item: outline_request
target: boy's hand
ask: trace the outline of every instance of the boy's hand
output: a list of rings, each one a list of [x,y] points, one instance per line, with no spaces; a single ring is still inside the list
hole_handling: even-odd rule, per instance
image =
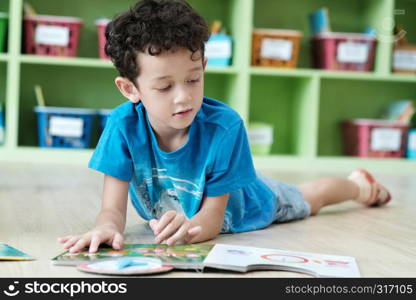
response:
[[[114,228],[110,226],[99,226],[88,232],[82,235],[71,235],[57,238],[59,242],[64,244],[64,249],[69,249],[69,253],[76,253],[82,250],[89,245],[89,252],[92,253],[96,252],[98,248],[101,243],[105,243],[117,250],[122,249],[124,242],[124,238],[122,234]]]
[[[166,212],[159,220],[154,219],[150,220],[149,224],[151,228],[156,236],[155,243],[161,243],[163,242],[169,245],[169,246],[177,244],[187,244],[195,236],[201,232],[201,226],[192,227],[190,220],[186,216],[175,211],[171,210]]]

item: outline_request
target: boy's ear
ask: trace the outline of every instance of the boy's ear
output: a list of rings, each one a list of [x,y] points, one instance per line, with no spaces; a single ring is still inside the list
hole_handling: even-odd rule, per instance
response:
[[[204,57],[203,64],[203,71],[205,71],[208,59],[207,57]]]
[[[131,102],[136,103],[140,102],[140,94],[136,86],[128,79],[120,76],[115,79],[115,83],[117,87],[123,95],[124,96],[130,100]]]

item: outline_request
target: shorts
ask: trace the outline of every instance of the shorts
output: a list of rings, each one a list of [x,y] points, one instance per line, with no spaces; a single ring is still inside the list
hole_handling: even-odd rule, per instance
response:
[[[294,185],[273,179],[264,175],[257,173],[258,178],[264,182],[272,191],[276,196],[277,206],[277,210],[276,214],[275,219],[272,223],[282,223],[305,218],[311,215],[311,206],[304,198],[298,187]]]

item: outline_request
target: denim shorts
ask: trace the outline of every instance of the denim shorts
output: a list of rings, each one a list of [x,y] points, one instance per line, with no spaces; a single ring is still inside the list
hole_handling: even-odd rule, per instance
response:
[[[305,200],[302,194],[297,186],[268,177],[259,173],[257,173],[259,179],[261,179],[273,192],[276,196],[277,206],[277,210],[275,218],[274,223],[282,223],[300,219],[310,216],[311,212],[311,208],[309,203]]]

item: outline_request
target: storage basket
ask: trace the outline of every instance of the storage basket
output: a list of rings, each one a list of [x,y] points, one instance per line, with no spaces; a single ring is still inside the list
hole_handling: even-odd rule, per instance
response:
[[[105,127],[108,117],[110,114],[112,110],[110,109],[101,109],[98,111],[99,121],[99,128],[100,134],[101,134]]]
[[[34,110],[37,116],[38,138],[39,146],[44,147],[69,148],[88,148],[90,144],[91,131],[96,111],[92,109],[78,108],[54,107],[35,106]]]
[[[393,57],[392,68],[393,72],[400,73],[405,73],[416,74],[416,45],[406,44],[398,45],[394,47],[393,53]]]
[[[6,13],[0,12],[0,52],[6,52],[6,43],[7,37],[8,19],[8,14]]]
[[[25,35],[24,42],[24,51],[28,54],[52,56],[62,56],[73,57],[77,56],[78,43],[80,34],[80,30],[83,23],[81,19],[72,17],[53,16],[45,15],[24,16],[24,31]]]
[[[406,148],[406,142],[408,127],[407,123],[399,121],[392,121],[372,119],[354,119],[341,122],[343,151],[347,155],[363,157],[393,157],[398,158],[404,156]]]
[[[106,27],[111,20],[109,19],[103,18],[96,20],[95,24],[97,28],[98,38],[98,46],[99,58],[102,59],[109,59],[109,58],[105,53],[105,48],[106,40],[105,33]]]
[[[252,48],[252,66],[263,66],[283,68],[296,68],[297,65],[300,47],[300,40],[303,34],[299,31],[291,30],[269,29],[253,29]]]
[[[273,143],[273,125],[265,123],[259,122],[253,122],[249,124],[248,132],[248,136],[250,148],[253,155],[266,155],[270,154]]]
[[[4,143],[5,131],[4,112],[3,114],[3,105],[4,104],[0,103],[0,145],[2,145]]]
[[[231,37],[225,34],[211,34],[209,39],[205,45],[205,56],[207,57],[208,61],[207,65],[211,67],[223,67],[231,65],[232,53],[232,41]]]
[[[313,65],[316,68],[330,70],[366,71],[372,71],[374,67],[375,55],[376,47],[377,43],[376,39],[373,35],[353,33],[323,33],[312,36],[311,45]]]
[[[407,144],[407,148],[406,157],[410,159],[416,159],[416,128],[411,128],[413,129],[409,129],[408,133]]]

